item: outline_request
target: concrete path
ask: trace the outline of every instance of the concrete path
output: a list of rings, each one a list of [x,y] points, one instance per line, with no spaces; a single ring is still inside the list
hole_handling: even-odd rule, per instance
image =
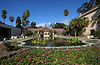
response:
[[[100,39],[87,39],[85,35],[84,37],[77,36],[76,38],[77,38],[80,40],[98,40],[100,43]],[[65,36],[57,36],[55,37],[64,38],[70,38],[67,36],[68,37]],[[71,38],[75,38],[74,36],[69,37]]]
[[[6,42],[10,42],[14,40],[26,39],[24,38],[18,38],[16,39],[11,39],[6,41]],[[0,44],[4,43],[2,42],[4,41],[0,41]]]

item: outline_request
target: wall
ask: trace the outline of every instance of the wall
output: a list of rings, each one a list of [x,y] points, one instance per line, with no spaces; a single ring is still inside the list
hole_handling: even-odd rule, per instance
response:
[[[10,31],[11,35],[12,36],[16,36],[14,35],[19,36],[21,35],[21,30],[22,29],[18,28],[8,25],[0,23],[0,27],[8,28],[11,29],[11,33]]]
[[[100,13],[100,7],[98,6],[90,10],[83,14],[81,14],[78,16],[83,18],[84,17],[89,17],[87,18],[91,21],[90,22],[88,26],[83,29],[87,30],[82,34],[86,35],[90,35],[91,34],[91,30],[95,30],[95,31],[99,29],[100,31],[100,27],[97,26],[97,23],[96,18]]]

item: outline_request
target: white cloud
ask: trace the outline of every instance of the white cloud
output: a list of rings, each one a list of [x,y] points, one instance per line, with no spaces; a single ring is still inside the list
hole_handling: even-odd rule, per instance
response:
[[[38,26],[36,27],[42,26],[43,28],[46,24],[47,26],[51,24],[52,23],[41,23],[35,26]]]
[[[49,26],[51,23],[48,23]]]

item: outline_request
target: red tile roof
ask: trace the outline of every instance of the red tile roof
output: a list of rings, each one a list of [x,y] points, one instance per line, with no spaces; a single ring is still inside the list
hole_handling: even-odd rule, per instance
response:
[[[54,30],[52,31],[56,30],[58,34],[60,34],[61,35],[64,29],[52,29],[46,26],[43,27],[38,29],[37,28],[33,28],[27,29],[33,32],[34,33],[36,31],[42,30],[46,32],[49,32],[49,30]]]

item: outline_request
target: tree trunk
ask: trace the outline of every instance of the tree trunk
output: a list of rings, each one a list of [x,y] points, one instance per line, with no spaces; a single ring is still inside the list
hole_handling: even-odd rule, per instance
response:
[[[76,28],[75,30],[75,39],[76,37]]]
[[[5,23],[5,18],[4,20],[4,25]]]
[[[11,21],[11,25],[12,27],[12,23]]]
[[[66,30],[67,28],[67,16],[66,18]]]

